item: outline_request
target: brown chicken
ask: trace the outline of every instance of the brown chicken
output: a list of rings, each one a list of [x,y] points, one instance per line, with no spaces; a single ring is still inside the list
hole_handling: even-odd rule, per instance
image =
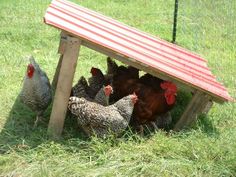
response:
[[[161,89],[160,84],[165,80],[163,80],[151,75],[152,74],[147,73],[145,74],[139,78],[139,82],[147,86],[149,86],[155,89]]]
[[[88,77],[88,82],[89,86],[87,91],[88,95],[92,98],[94,98],[97,93],[102,87],[104,85],[108,85],[105,83],[105,79],[104,75],[100,69],[92,67],[90,72],[92,75],[89,79]]]
[[[151,123],[154,127],[157,125],[153,122],[156,122],[157,118],[160,118],[160,115],[166,114],[173,107],[175,102],[175,98],[177,90],[176,86],[173,83],[159,79],[150,75],[151,74],[146,74],[139,79],[133,75],[129,73],[129,69],[123,66],[119,66],[116,73],[114,75],[112,84],[114,91],[113,97],[114,101],[134,92],[136,93],[139,99],[137,103],[135,104],[132,119],[130,125],[136,128],[140,128],[141,133],[143,129],[142,125]],[[165,120],[162,121],[165,122]]]
[[[137,127],[141,125],[151,123],[155,128],[155,123],[159,115],[162,115],[166,113],[172,109],[175,103],[176,87],[170,83],[165,81],[161,83],[161,89],[155,89],[142,84],[136,84],[136,87],[134,91],[136,92],[139,98],[139,100],[136,105],[135,104],[133,118],[130,124],[136,127]],[[175,87],[171,91],[172,86]],[[168,85],[167,88],[164,86]],[[142,129],[142,125],[140,128]]]
[[[114,102],[129,94],[133,93],[135,86],[135,85],[138,81],[139,77],[139,70],[131,66],[126,67],[122,65],[121,66],[117,66],[115,62],[113,61],[108,57],[107,61],[108,71],[109,74],[112,75],[111,84],[113,88],[114,91],[110,98],[110,102]]]

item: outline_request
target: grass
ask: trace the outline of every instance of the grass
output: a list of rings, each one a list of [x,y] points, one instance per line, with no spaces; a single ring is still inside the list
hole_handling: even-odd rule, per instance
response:
[[[95,138],[89,139],[84,138],[77,130],[74,121],[66,119],[64,132],[61,141],[55,142],[48,139],[46,133],[48,124],[41,124],[34,131],[32,127],[35,114],[19,102],[18,98],[25,70],[26,62],[25,57],[33,54],[51,80],[59,57],[57,51],[60,31],[43,24],[42,18],[49,1],[40,0],[36,1],[10,0],[0,2],[0,62],[0,143],[0,176],[236,176],[236,107],[234,103],[215,104],[207,116],[201,116],[197,123],[190,129],[177,133],[167,133],[160,131],[148,137],[142,138],[128,131],[125,137],[116,139],[112,137],[105,140]],[[236,72],[235,68],[236,64],[236,45],[235,18],[236,4],[234,0],[229,1],[211,0],[191,1],[180,1],[179,20],[177,38],[177,43],[204,56],[208,61],[210,67],[219,80],[223,82],[232,96],[236,97]],[[85,1],[77,0],[76,2],[84,6],[95,10],[164,39],[171,40],[173,5],[173,0],[139,0],[135,1],[127,0],[103,0],[97,1],[89,0]],[[82,47],[78,65],[82,70],[77,69],[75,81],[82,75],[88,76],[90,68],[95,65],[105,71],[105,56]],[[178,99],[178,105],[173,112],[175,117],[180,115],[189,96],[184,93]],[[49,117],[51,107],[44,116]]]

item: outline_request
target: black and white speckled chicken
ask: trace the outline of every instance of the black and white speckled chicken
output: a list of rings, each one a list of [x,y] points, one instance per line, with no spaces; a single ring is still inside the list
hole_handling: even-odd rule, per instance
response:
[[[92,102],[89,101],[83,98],[71,97],[70,97],[68,105],[69,110],[75,115],[78,116],[78,121],[79,125],[83,127],[83,128],[89,136],[95,134],[99,137],[104,137],[109,134],[110,131],[116,135],[120,135],[124,129],[126,129],[128,125],[133,111],[134,105],[135,104],[137,100],[137,96],[134,94],[125,97],[119,100],[115,103],[109,106],[103,106],[99,104]]]
[[[90,98],[94,98],[95,96],[102,87],[102,86],[106,84],[105,82],[105,78],[104,75],[100,69],[92,67],[90,73],[93,75],[89,78],[88,79],[88,84],[89,86],[87,92]]]
[[[89,98],[87,91],[88,92],[89,87],[86,79],[84,76],[81,76],[77,83],[72,87],[71,94],[70,96],[80,97],[79,98],[83,97],[87,99],[88,98],[89,100],[90,96]]]
[[[105,106],[108,106],[109,104],[109,97],[112,92],[113,94],[113,90],[111,86],[110,85],[104,86],[102,86],[98,92],[96,94],[94,98],[92,98],[88,95],[90,87],[88,85],[87,81],[82,75],[81,77],[75,86],[73,87],[71,92],[71,96],[74,96],[80,98],[85,98],[86,100],[95,102]]]
[[[95,97],[92,101],[102,105],[104,106],[108,106],[109,104],[109,100],[110,96],[113,92],[113,88],[109,85],[105,86],[103,86],[98,92],[95,96]]]
[[[28,63],[26,74],[24,78],[23,85],[20,95],[20,100],[26,105],[33,111],[37,114],[36,120],[34,126],[36,126],[38,122],[43,116],[44,111],[45,111],[51,102],[52,98],[52,92],[50,83],[48,78],[45,72],[41,70],[41,69],[33,57],[32,55],[29,59],[29,65]]]

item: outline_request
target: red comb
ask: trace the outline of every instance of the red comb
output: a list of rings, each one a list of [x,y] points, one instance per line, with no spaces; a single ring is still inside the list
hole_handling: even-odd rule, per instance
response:
[[[28,64],[27,69],[27,74],[29,78],[32,78],[35,70],[34,66],[32,64]]]
[[[160,84],[160,85],[163,90],[165,90],[164,96],[165,96],[166,101],[168,105],[171,105],[175,103],[176,97],[177,88],[175,84],[171,82],[167,81],[165,81]]]
[[[176,95],[170,92],[166,91],[164,94],[167,104],[170,105],[174,104],[176,99]]]
[[[108,96],[113,93],[113,89],[112,86],[108,85],[106,87],[105,85],[104,91],[106,96]]]
[[[133,92],[131,99],[134,105],[138,100],[138,98],[135,92]]]
[[[96,68],[92,67],[90,71],[90,72],[93,76],[97,75],[98,71],[98,68]]]
[[[176,93],[177,92],[177,88],[175,84],[169,81],[165,81],[160,84],[160,85],[163,90],[167,90],[173,92],[171,93]]]

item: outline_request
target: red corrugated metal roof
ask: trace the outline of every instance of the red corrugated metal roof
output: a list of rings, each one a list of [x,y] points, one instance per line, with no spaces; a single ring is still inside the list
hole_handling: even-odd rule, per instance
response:
[[[164,74],[166,74],[171,77],[176,78],[186,84],[189,84],[194,87],[213,94],[214,95],[224,101],[228,101],[232,100],[225,87],[218,82],[207,66],[206,60],[197,55],[190,52],[185,49],[136,29],[128,26],[108,17],[68,1],[64,0],[53,0],[47,10],[44,18],[45,23],[53,26],[65,31],[67,31],[86,40],[106,48],[155,68]]]

